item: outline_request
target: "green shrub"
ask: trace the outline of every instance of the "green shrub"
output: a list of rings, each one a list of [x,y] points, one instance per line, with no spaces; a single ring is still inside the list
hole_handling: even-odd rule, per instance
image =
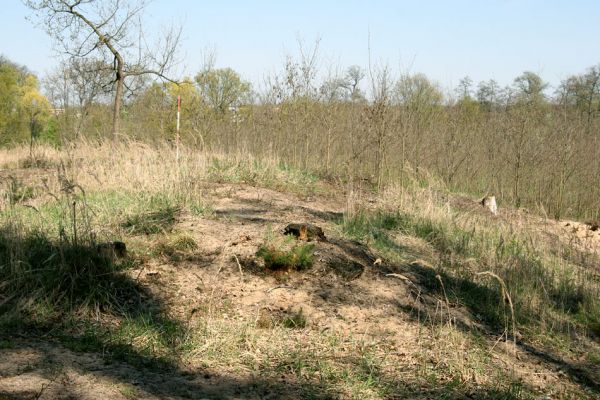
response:
[[[54,307],[66,309],[82,305],[101,305],[109,308],[133,293],[133,286],[118,272],[129,265],[125,264],[117,265],[99,254],[94,244],[86,240],[76,243],[68,238],[54,239],[39,231],[24,231],[18,227],[8,225],[0,228],[0,282],[10,297],[28,304],[28,308],[36,313],[34,305],[50,304]]]
[[[304,329],[307,325],[307,320],[301,308],[295,312],[291,312],[291,314],[282,319],[282,323],[285,328],[294,329]]]
[[[273,239],[268,237],[263,245],[259,249],[256,255],[264,260],[266,268],[274,270],[279,269],[286,269],[303,270],[311,267],[313,262],[314,248],[314,244],[299,244],[294,237],[287,236],[283,238]]]

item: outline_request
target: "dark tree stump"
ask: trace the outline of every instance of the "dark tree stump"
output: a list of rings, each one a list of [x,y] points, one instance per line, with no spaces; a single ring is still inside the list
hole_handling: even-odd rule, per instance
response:
[[[316,225],[305,223],[291,223],[283,231],[284,235],[291,235],[295,236],[298,240],[309,241],[326,241],[326,238],[322,229]]]

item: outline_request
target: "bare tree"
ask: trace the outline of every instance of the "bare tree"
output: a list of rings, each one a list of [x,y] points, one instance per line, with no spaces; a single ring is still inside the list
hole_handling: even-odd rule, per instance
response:
[[[158,43],[150,47],[145,40],[141,23],[143,10],[147,4],[146,0],[23,0],[24,4],[33,10],[48,34],[54,39],[60,52],[72,58],[83,59],[91,57],[103,61],[98,63],[99,68],[108,68],[114,75],[113,82],[115,86],[113,108],[113,120],[112,133],[114,138],[119,132],[120,110],[125,89],[133,89],[132,85],[138,82],[140,77],[151,75],[171,81],[167,76],[169,68],[173,66],[180,38],[181,30],[171,28]]]
[[[600,65],[589,68],[585,74],[572,76],[562,81],[557,90],[558,103],[565,106],[573,106],[587,115],[587,124],[589,129],[591,122],[593,116],[600,111]]]
[[[63,122],[76,138],[81,134],[87,118],[93,105],[101,102],[106,104],[113,92],[114,86],[113,76],[110,66],[105,65],[103,61],[90,58],[73,59],[62,64],[46,76],[43,82],[47,95],[54,106],[62,109]]]
[[[472,99],[471,98],[471,88],[473,84],[473,80],[468,76],[465,76],[460,80],[457,89],[456,87],[456,92],[458,95],[460,100]]]
[[[476,94],[477,100],[484,109],[489,112],[493,110],[498,104],[501,90],[498,84],[495,80],[491,79],[487,82],[481,81],[478,85],[477,93]]]

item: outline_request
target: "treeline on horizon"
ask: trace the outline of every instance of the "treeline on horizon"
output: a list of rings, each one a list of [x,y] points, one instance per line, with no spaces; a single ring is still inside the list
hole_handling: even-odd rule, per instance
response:
[[[549,85],[537,74],[528,71],[515,78],[512,85],[502,87],[493,80],[476,83],[465,77],[452,94],[444,93],[439,85],[422,74],[395,74],[386,66],[364,69],[355,65],[322,80],[315,53],[287,59],[281,72],[266,78],[263,90],[256,90],[231,68],[215,68],[209,62],[192,78],[163,83],[134,79],[127,81],[121,128],[117,138],[111,134],[111,99],[114,90],[110,68],[105,68],[96,61],[83,59],[66,62],[40,81],[23,66],[19,66],[4,57],[0,57],[0,144],[5,146],[25,142],[33,148],[43,142],[58,146],[84,138],[89,140],[129,138],[149,142],[174,141],[176,133],[176,97],[182,97],[181,141],[202,151],[247,152],[259,157],[277,156],[289,166],[306,169],[324,177],[377,190],[391,184],[423,183],[437,178],[450,190],[469,193],[475,196],[496,195],[500,204],[529,208],[555,218],[599,219],[600,212],[600,64],[563,80],[549,96]]]

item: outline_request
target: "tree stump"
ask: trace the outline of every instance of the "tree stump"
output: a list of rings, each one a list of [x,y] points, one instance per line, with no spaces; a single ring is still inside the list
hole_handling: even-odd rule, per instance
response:
[[[305,223],[292,223],[287,225],[283,232],[284,235],[291,235],[295,236],[299,240],[308,241],[326,241],[326,238],[322,229],[316,225]]]

